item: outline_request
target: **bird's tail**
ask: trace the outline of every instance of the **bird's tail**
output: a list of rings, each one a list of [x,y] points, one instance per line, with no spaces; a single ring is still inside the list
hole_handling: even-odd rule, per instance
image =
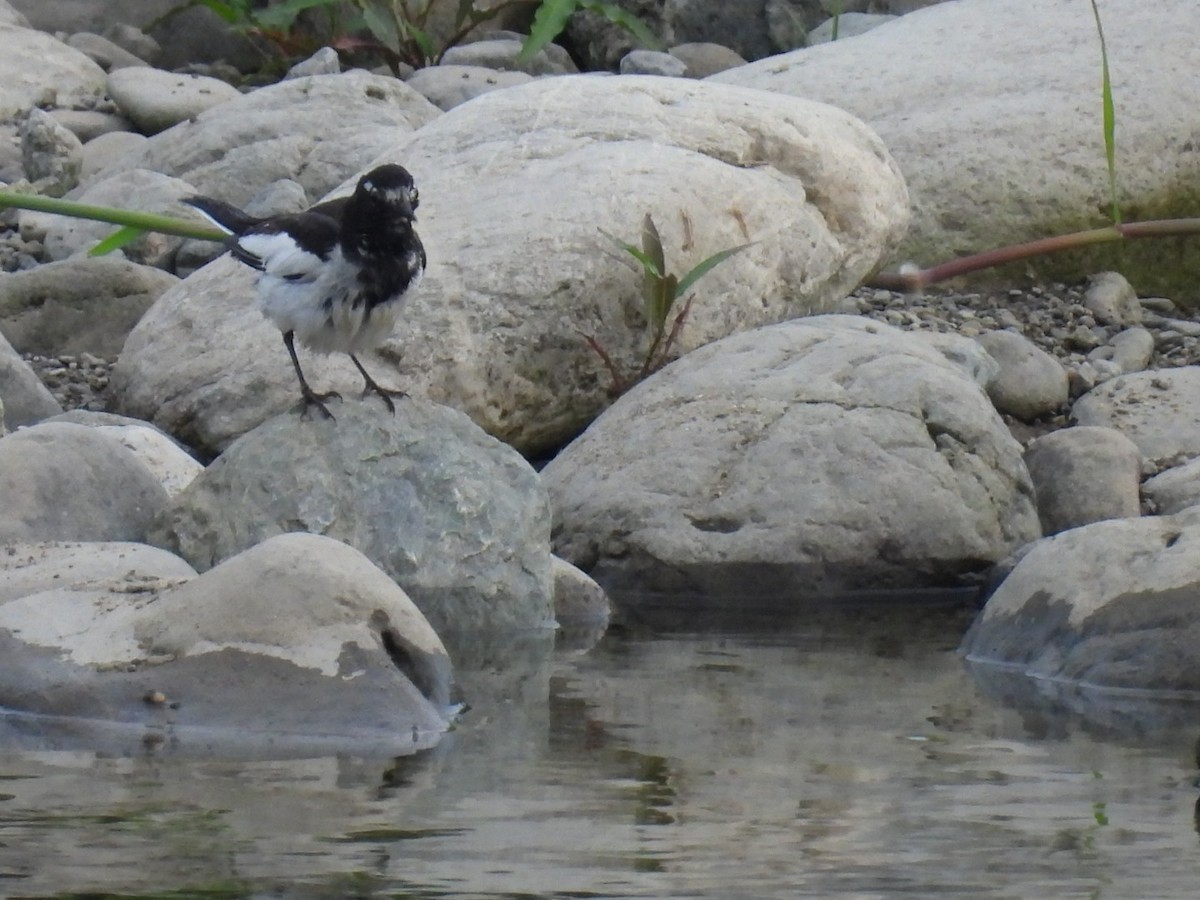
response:
[[[231,235],[238,236],[260,221],[228,203],[213,198],[201,196],[182,198],[182,202],[195,208],[216,226]]]

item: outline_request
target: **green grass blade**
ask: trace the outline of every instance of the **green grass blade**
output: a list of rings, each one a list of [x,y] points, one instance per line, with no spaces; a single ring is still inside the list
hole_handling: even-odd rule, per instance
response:
[[[125,226],[112,233],[97,244],[88,252],[88,256],[102,256],[119,249],[133,242],[146,233],[145,229],[137,228],[130,226]]]
[[[151,231],[223,243],[227,235],[215,228],[184,219],[158,214],[84,204],[71,201],[7,191],[0,191],[0,208],[12,207],[99,221]]]
[[[542,0],[536,11],[529,33],[517,58],[517,63],[524,63],[556,38],[564,29],[570,17],[576,10],[580,0]]]
[[[616,245],[637,259],[646,272],[659,278],[663,277],[662,271],[656,264],[653,259],[640,248],[634,245],[621,240],[603,229],[599,229],[601,233]]]
[[[261,27],[277,29],[286,31],[292,28],[301,12],[314,7],[328,7],[340,1],[338,0],[287,0],[287,2],[271,4],[264,9],[256,11],[252,14],[255,22]]]
[[[364,22],[374,38],[394,53],[399,53],[401,48],[401,36],[397,20],[381,8],[381,4],[367,0],[360,4],[361,11]]]
[[[686,293],[694,283],[722,262],[752,245],[748,243],[723,250],[709,257],[690,270],[679,283],[676,290],[676,297]]]
[[[606,0],[576,0],[579,8],[584,9],[601,14],[607,19],[634,35],[646,48],[657,50],[663,50],[663,44],[650,28],[638,17],[632,13],[613,3]]]
[[[1107,162],[1112,220],[1114,224],[1121,224],[1121,213],[1117,191],[1115,153],[1115,115],[1106,44],[1101,19],[1096,0],[1091,0],[1101,51],[1102,69],[1103,118],[1105,149]]]

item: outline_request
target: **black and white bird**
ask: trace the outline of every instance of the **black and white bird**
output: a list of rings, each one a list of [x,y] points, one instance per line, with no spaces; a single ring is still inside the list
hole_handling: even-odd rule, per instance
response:
[[[414,227],[419,194],[410,173],[400,165],[389,164],[376,167],[360,178],[352,196],[319,203],[303,213],[256,218],[221,200],[198,196],[184,199],[231,236],[226,243],[232,256],[260,271],[257,287],[258,307],[282,332],[306,405],[314,405],[332,419],[325,401],[341,395],[315,392],[304,377],[294,344],[296,339],[315,352],[347,352],[365,380],[364,394],[374,391],[394,413],[393,396],[406,397],[404,392],[379,386],[360,362],[356,354],[380,345],[393,331],[404,300],[418,285],[426,265],[426,254]]]

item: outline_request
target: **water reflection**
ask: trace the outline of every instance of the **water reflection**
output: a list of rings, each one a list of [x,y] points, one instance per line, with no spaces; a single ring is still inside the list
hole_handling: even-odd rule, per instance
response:
[[[975,684],[954,651],[970,613],[957,607],[920,608],[860,609],[848,616],[817,615],[787,631],[671,636],[627,627],[608,634],[592,650],[551,653],[547,644],[480,648],[479,664],[461,675],[471,711],[441,745],[425,754],[393,760],[346,756],[302,760],[233,762],[23,750],[0,751],[0,893],[21,898],[78,892],[160,894],[172,890],[209,891],[205,896],[618,897],[891,897],[898,894],[996,897],[1192,897],[1198,873],[1195,745],[1200,722],[1185,705],[1151,722],[1120,714],[1101,726],[1082,709],[1040,705]]]

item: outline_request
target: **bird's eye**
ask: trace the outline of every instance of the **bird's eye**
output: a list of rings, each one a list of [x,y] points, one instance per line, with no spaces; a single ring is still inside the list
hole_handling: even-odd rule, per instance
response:
[[[417,207],[419,200],[419,195],[418,191],[415,187],[411,189],[410,196],[410,203],[413,208]]]

